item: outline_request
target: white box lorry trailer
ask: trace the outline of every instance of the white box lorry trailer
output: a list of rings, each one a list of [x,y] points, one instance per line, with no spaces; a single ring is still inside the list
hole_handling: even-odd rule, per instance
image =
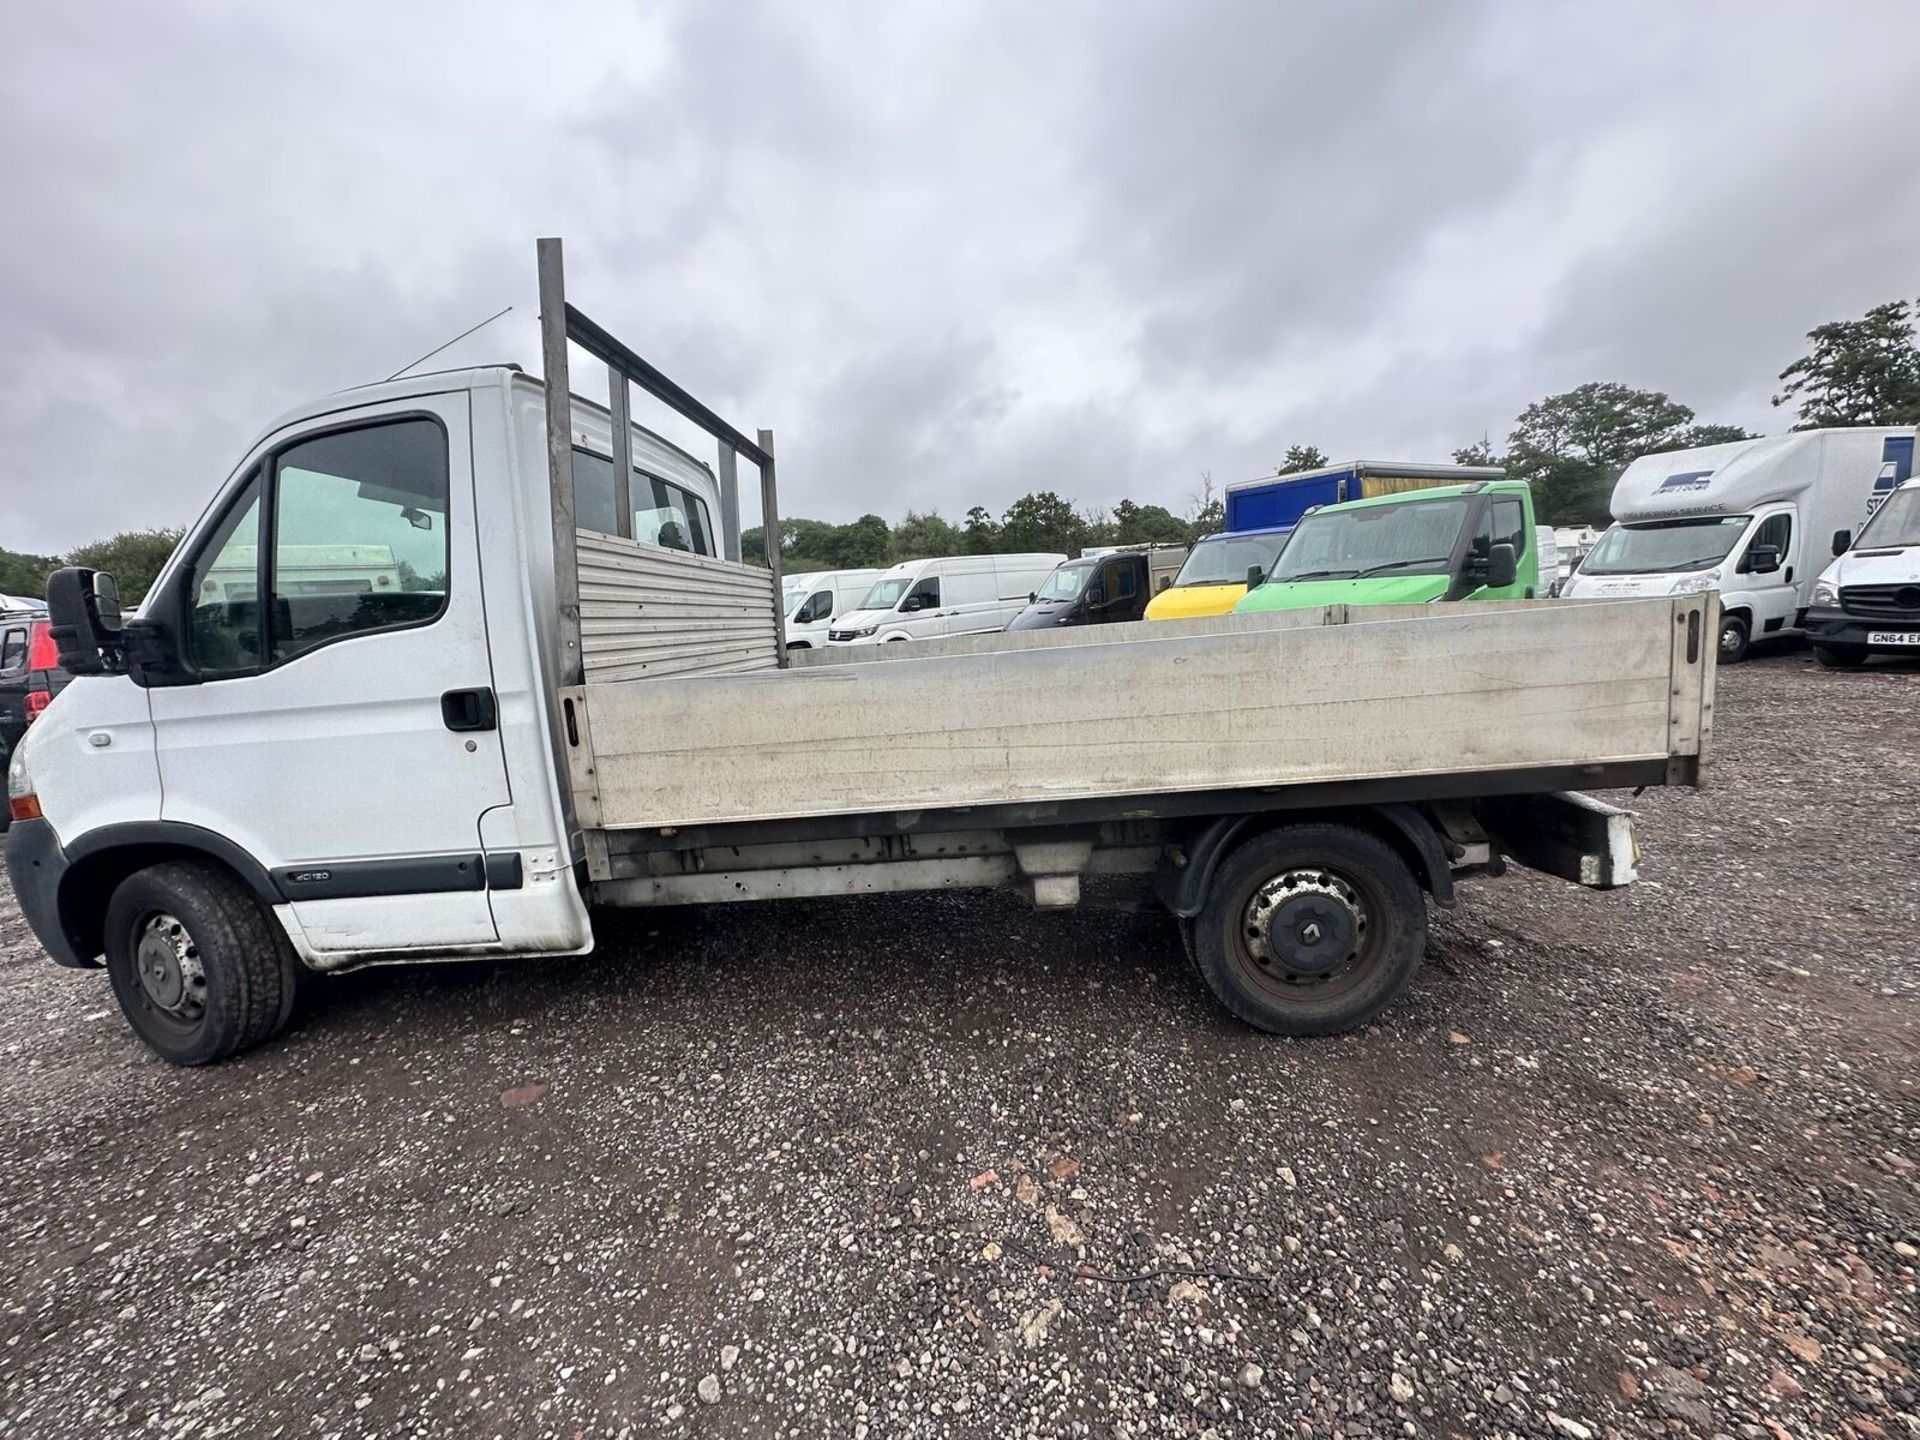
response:
[[[1718,656],[1723,663],[1741,660],[1753,639],[1800,633],[1813,600],[1814,583],[1831,555],[1831,538],[1839,531],[1857,532],[1877,505],[1913,472],[1915,427],[1860,428],[1805,431],[1641,457],[1628,465],[1615,486],[1610,507],[1616,521],[1584,556],[1560,593],[1569,598],[1614,598],[1718,591],[1722,602]]]
[[[540,242],[545,384],[507,366],[419,377],[329,396],[280,419],[251,446],[131,620],[121,621],[110,576],[61,570],[49,598],[73,681],[29,734],[9,770],[8,872],[32,929],[60,964],[103,967],[135,1032],[167,1060],[199,1065],[262,1042],[284,1025],[303,978],[359,965],[577,953],[593,946],[595,908],[1017,884],[1040,906],[1074,905],[1088,876],[1150,888],[1177,917],[1201,975],[1236,1016],[1272,1032],[1315,1035],[1364,1023],[1405,988],[1424,949],[1428,904],[1453,905],[1456,881],[1518,861],[1599,889],[1629,883],[1635,860],[1630,817],[1569,791],[1697,781],[1710,745],[1716,612],[1711,594],[1605,603],[1325,609],[784,652],[778,547],[767,569],[739,564],[737,461],[759,467],[765,534],[779,534],[771,433],[749,440],[564,300],[559,242]],[[578,525],[575,448],[613,455],[617,483],[644,444],[650,473],[693,494],[714,473],[723,555],[682,551],[627,520],[632,494],[606,510],[612,534]],[[277,514],[333,515],[339,544],[412,543],[412,570],[438,585],[352,598],[284,593],[275,567]],[[627,412],[636,385],[719,440],[717,472],[643,435]],[[255,545],[257,597],[201,599],[199,581],[236,544]],[[609,367],[609,405],[569,397],[569,341]]]

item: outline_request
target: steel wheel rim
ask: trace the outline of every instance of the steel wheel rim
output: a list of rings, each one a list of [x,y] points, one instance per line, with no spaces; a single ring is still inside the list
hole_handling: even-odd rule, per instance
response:
[[[1231,912],[1230,951],[1239,969],[1264,992],[1287,1003],[1318,1003],[1340,997],[1363,983],[1382,945],[1382,929],[1362,883],[1327,866],[1297,864],[1251,882]]]
[[[1738,652],[1743,642],[1743,636],[1737,624],[1730,623],[1722,627],[1720,639],[1720,649],[1723,654],[1732,654]]]
[[[183,923],[169,912],[157,911],[144,915],[137,926],[134,939],[134,973],[141,996],[147,1006],[169,1021],[187,1028],[198,1024],[205,1016],[206,976],[196,943]]]

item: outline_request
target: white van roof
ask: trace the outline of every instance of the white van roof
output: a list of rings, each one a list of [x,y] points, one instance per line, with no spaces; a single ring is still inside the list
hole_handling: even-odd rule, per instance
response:
[[[1759,505],[1795,498],[1810,488],[1822,473],[1822,452],[1835,443],[1864,448],[1866,442],[1885,435],[1911,433],[1911,427],[1851,427],[1804,431],[1644,456],[1628,465],[1614,487],[1609,509],[1616,520],[1627,522],[1693,515],[1709,516],[1747,513]],[[1846,476],[1835,483],[1860,485],[1859,477]],[[1860,472],[1871,484],[1872,470]]]
[[[931,568],[946,570],[965,568],[1035,568],[1055,566],[1069,558],[1061,553],[989,553],[974,555],[960,555],[899,562],[876,575],[919,575]]]

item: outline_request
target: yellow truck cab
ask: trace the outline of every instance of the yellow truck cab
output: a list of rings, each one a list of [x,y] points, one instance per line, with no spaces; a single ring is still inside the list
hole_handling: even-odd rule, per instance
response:
[[[1149,621],[1193,618],[1228,614],[1247,592],[1250,572],[1257,571],[1263,577],[1271,569],[1290,532],[1290,526],[1269,529],[1208,535],[1195,544],[1172,584],[1153,597],[1143,615]]]

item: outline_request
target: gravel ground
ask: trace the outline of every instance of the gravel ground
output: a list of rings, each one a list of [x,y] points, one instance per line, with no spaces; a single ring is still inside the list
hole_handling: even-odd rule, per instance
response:
[[[1437,918],[1427,967],[1387,1021],[1336,1042],[1265,1040],[1227,1019],[1193,977],[1165,918],[1111,912],[1033,915],[1007,895],[953,895],[616,917],[590,960],[350,976],[306,1025],[265,1051],[207,1072],[170,1070],[133,1042],[99,976],[53,968],[0,893],[0,1435],[433,1435],[1752,1436],[1919,1436],[1920,1052],[1920,666],[1826,674],[1789,649],[1724,673],[1712,789],[1642,796],[1644,881],[1611,897],[1524,875],[1469,886],[1461,910]]]

